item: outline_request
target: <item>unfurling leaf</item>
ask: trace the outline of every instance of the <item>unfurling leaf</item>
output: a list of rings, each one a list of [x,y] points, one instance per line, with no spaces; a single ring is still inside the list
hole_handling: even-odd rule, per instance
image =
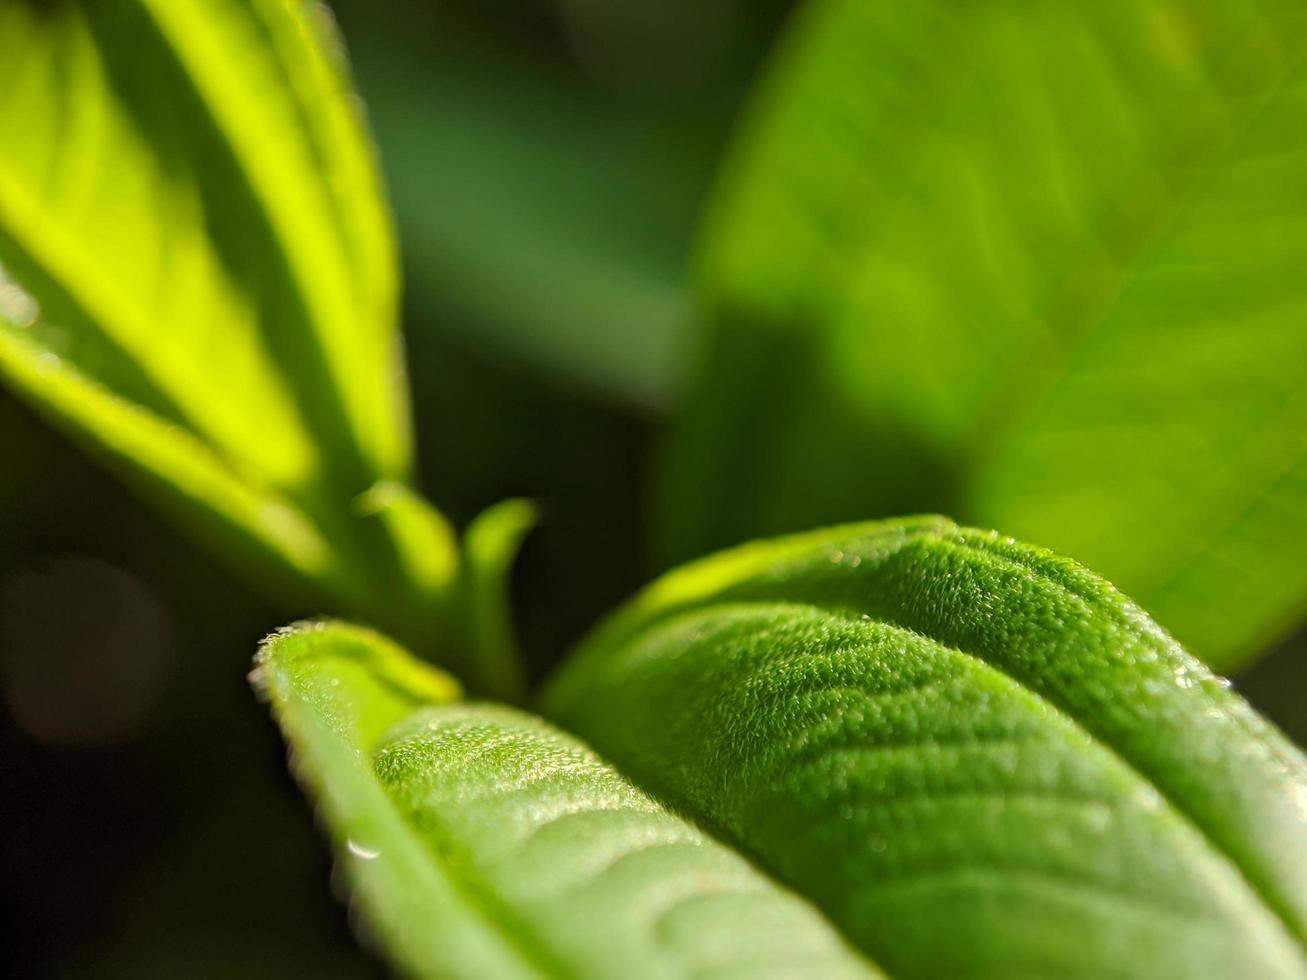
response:
[[[657,582],[585,644],[547,693],[545,713],[591,743],[636,782],[758,861],[763,869],[814,901],[864,953],[893,976],[1307,978],[1307,762],[1277,731],[1110,585],[1070,561],[935,517],[843,527],[749,546],[687,567]]]

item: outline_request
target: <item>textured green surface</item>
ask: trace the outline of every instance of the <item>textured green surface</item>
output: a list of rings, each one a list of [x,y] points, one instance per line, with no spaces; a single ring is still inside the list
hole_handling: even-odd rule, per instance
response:
[[[436,977],[681,978],[864,978],[878,976],[806,902],[772,883],[739,857],[656,804],[581,744],[532,716],[502,706],[444,703],[458,694],[452,682],[422,666],[380,637],[348,626],[316,624],[273,637],[261,654],[255,682],[269,698],[301,776],[320,802],[366,917],[394,962],[409,974]]]
[[[395,314],[397,283],[394,242],[369,145],[321,7],[282,0],[12,0],[0,5],[0,129],[7,135],[0,161],[0,378],[153,492],[223,548],[348,607],[377,616],[411,585],[396,551],[448,547],[447,532],[396,542],[393,523],[358,514],[349,502],[381,481],[406,478],[410,451]]]
[[[1307,235],[1307,175],[1302,164],[1307,103],[1307,8],[1297,0],[817,0],[803,8],[755,101],[705,227],[701,274],[717,346],[697,405],[673,457],[665,543],[677,560],[756,536],[931,507],[1069,554],[1110,578],[1209,663],[1226,669],[1282,637],[1307,610],[1307,418],[1307,285],[1300,273]]]
[[[756,857],[770,872],[816,901],[850,938],[895,977],[1307,977],[1307,762],[1283,737],[1109,585],[1070,561],[935,517],[843,527],[754,545],[689,566],[656,583],[586,643],[545,696],[547,714],[588,740],[636,781]]]

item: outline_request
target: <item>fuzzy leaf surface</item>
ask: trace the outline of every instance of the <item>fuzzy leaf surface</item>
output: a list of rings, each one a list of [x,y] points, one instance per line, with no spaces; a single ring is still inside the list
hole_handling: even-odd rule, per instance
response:
[[[361,910],[392,961],[410,975],[446,978],[786,978],[872,978],[880,976],[807,902],[758,873],[746,860],[662,807],[576,740],[529,714],[493,704],[455,703],[456,686],[376,634],[339,624],[313,624],[276,636],[264,646],[255,677],[286,737],[294,766],[323,809]]]
[[[687,567],[657,582],[584,645],[547,692],[545,713],[586,739],[638,783],[754,857],[767,870],[817,903],[852,941],[895,977],[1307,977],[1307,762],[1287,740],[1109,584],[1068,560],[937,517],[842,527],[748,546]]]

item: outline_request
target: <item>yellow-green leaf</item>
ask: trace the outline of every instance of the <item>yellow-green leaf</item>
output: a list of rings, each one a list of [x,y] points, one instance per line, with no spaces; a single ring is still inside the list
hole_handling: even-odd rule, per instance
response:
[[[0,160],[0,376],[52,418],[243,562],[280,573],[294,588],[384,620],[411,590],[391,525],[359,513],[352,500],[380,482],[406,480],[410,461],[406,391],[399,350],[395,245],[368,138],[322,6],[284,0],[13,0],[0,6],[0,130],[7,136]]]

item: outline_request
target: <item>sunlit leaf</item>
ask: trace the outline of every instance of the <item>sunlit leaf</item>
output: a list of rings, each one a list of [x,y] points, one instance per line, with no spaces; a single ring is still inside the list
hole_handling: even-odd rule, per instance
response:
[[[667,537],[678,556],[752,535],[931,507],[1055,548],[1107,574],[1207,661],[1229,668],[1278,639],[1307,613],[1307,442],[1307,283],[1298,272],[1307,235],[1307,180],[1303,166],[1307,8],[1294,0],[1064,0],[1058,2],[818,0],[804,10],[763,86],[725,174],[705,235],[702,268],[710,317],[718,327],[715,357],[673,466]]]
[[[10,385],[230,552],[286,576],[304,590],[383,619],[411,586],[394,554],[414,545],[394,540],[394,525],[359,513],[351,501],[382,481],[403,482],[409,467],[406,391],[398,350],[395,247],[368,140],[321,7],[282,0],[13,0],[0,6],[0,127],[7,137],[0,164],[0,373]]]
[[[872,977],[878,975],[806,902],[769,881],[741,858],[655,803],[577,741],[531,716],[501,706],[447,703],[458,695],[453,682],[412,660],[383,638],[345,625],[315,624],[275,636],[264,647],[255,676],[287,738],[294,766],[320,803],[365,920],[396,965],[412,975],[448,978],[572,977],[576,978],[777,977]]]
[[[546,713],[582,736],[641,785],[760,860],[762,867],[816,902],[853,942],[895,977],[1307,977],[1307,761],[1278,732],[1107,583],[1068,560],[936,517],[849,526],[749,546],[687,567],[655,583],[586,644],[546,694]]]

